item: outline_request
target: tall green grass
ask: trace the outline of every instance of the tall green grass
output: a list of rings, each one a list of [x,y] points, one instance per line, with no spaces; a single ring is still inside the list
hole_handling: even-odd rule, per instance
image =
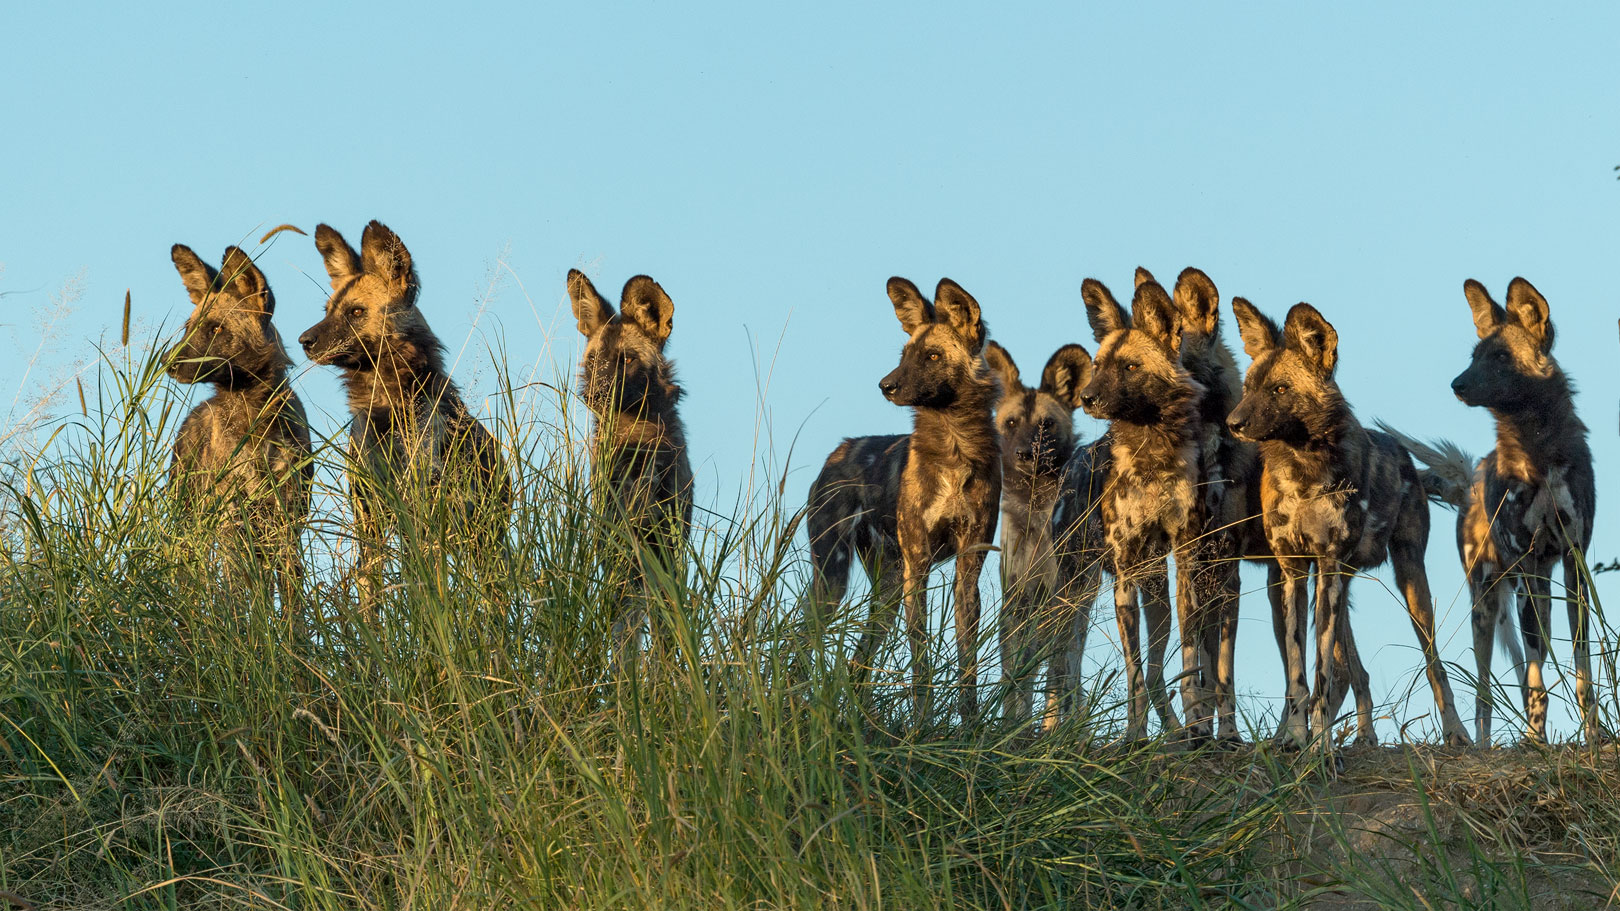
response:
[[[341,439],[318,452],[324,489],[304,544],[310,571],[300,605],[278,604],[271,572],[231,546],[216,510],[180,514],[164,495],[168,448],[182,409],[155,356],[125,350],[108,356],[79,413],[64,419],[40,450],[17,452],[11,464],[0,578],[0,903],[69,908],[812,908],[1281,907],[1346,890],[1398,904],[1477,881],[1431,863],[1415,891],[1354,846],[1353,828],[1320,813],[1347,792],[1318,766],[1264,749],[1213,755],[1115,743],[1106,701],[1091,731],[1069,724],[1040,739],[995,723],[909,732],[906,699],[888,682],[857,693],[840,660],[802,661],[810,644],[793,609],[802,586],[793,512],[768,480],[727,515],[700,519],[686,575],[655,579],[657,609],[677,645],[658,665],[612,680],[611,627],[627,584],[627,535],[613,517],[592,513],[587,452],[566,394],[537,405],[504,380],[490,416],[516,476],[509,553],[473,551],[448,540],[431,511],[402,511],[379,618],[368,620],[347,571],[355,552],[341,504]],[[1584,800],[1620,800],[1610,758],[1549,764],[1542,786],[1583,799],[1562,830],[1520,845],[1472,827],[1474,868],[1502,871],[1497,895],[1531,901],[1531,867],[1577,875],[1593,894],[1615,881],[1616,814]],[[1394,789],[1423,795],[1435,769],[1398,752]],[[1405,835],[1450,865],[1456,852],[1438,827]],[[311,619],[307,638],[282,621],[296,607]],[[853,618],[841,617],[828,640],[847,640]],[[1553,842],[1566,852],[1551,860],[1527,852]],[[425,491],[397,490],[399,503],[419,502]]]

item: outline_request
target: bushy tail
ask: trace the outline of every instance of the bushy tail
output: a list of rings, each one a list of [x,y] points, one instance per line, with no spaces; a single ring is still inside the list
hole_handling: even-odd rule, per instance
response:
[[[1476,460],[1450,441],[1437,439],[1433,444],[1426,444],[1402,433],[1381,421],[1376,421],[1377,428],[1398,440],[1424,467],[1418,470],[1426,495],[1432,500],[1446,504],[1460,510],[1465,509],[1468,504]]]

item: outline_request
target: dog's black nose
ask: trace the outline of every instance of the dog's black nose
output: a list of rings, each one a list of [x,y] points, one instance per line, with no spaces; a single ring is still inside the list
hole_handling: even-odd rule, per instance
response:
[[[886,377],[879,381],[879,388],[886,397],[891,397],[898,389],[900,384]]]
[[[313,328],[307,330],[299,336],[299,341],[302,347],[307,350],[311,347],[315,340],[315,336]]]
[[[1095,394],[1083,393],[1078,397],[1082,407],[1088,409],[1095,404],[1096,400]]]
[[[1234,433],[1240,433],[1246,425],[1246,420],[1240,419],[1234,417],[1230,417],[1227,421],[1227,425],[1230,431]]]

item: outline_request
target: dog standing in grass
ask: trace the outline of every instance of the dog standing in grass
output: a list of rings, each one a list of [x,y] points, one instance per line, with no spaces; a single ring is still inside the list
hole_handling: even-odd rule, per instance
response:
[[[1183,685],[1183,700],[1193,736],[1206,736],[1210,702],[1199,669],[1214,667],[1215,618],[1198,609],[1193,594],[1193,535],[1203,528],[1203,503],[1198,490],[1200,449],[1199,403],[1205,389],[1187,372],[1182,359],[1184,336],[1181,317],[1168,294],[1155,280],[1138,284],[1129,315],[1101,282],[1089,278],[1081,285],[1088,318],[1099,345],[1090,380],[1080,392],[1080,404],[1093,416],[1109,422],[1106,474],[1097,503],[1108,568],[1115,579],[1115,603],[1129,690],[1127,737],[1144,737],[1148,702],[1154,706],[1167,733],[1181,730],[1164,683],[1163,663],[1169,639],[1171,613],[1167,559],[1173,552],[1178,573],[1177,606],[1183,639],[1194,650]],[[1140,623],[1145,615],[1148,631],[1146,674],[1142,664]]]
[[[300,343],[312,362],[341,369],[351,415],[348,474],[360,553],[358,568],[364,609],[375,615],[385,533],[399,530],[395,511],[404,507],[446,523],[460,558],[469,550],[495,549],[504,555],[511,498],[511,480],[497,441],[466,407],[444,365],[442,345],[418,307],[420,283],[409,251],[393,231],[375,219],[366,226],[358,254],[330,225],[318,225],[315,240],[333,288],[322,320],[300,335]]]
[[[1281,573],[1287,694],[1281,736],[1303,747],[1316,737],[1331,750],[1331,724],[1342,694],[1335,654],[1341,639],[1350,663],[1349,682],[1356,695],[1359,740],[1373,741],[1370,686],[1349,631],[1347,584],[1354,574],[1390,561],[1425,658],[1426,669],[1447,744],[1466,745],[1469,741],[1436,649],[1432,603],[1423,560],[1429,532],[1428,504],[1420,477],[1406,449],[1390,434],[1366,430],[1355,417],[1333,378],[1338,360],[1337,333],[1315,308],[1302,303],[1291,309],[1281,330],[1246,300],[1234,298],[1233,305],[1246,353],[1253,359],[1245,378],[1243,397],[1227,420],[1235,436],[1259,443],[1262,461],[1263,524]],[[1305,629],[1308,606],[1307,582],[1313,566],[1316,574],[1316,664],[1313,688],[1306,688]]]
[[[1080,344],[1059,347],[1045,365],[1037,388],[1024,385],[1017,365],[1003,347],[992,341],[985,347],[985,359],[1002,383],[1002,397],[996,410],[1003,478],[1001,505],[1001,575],[1003,598],[999,629],[1004,715],[1019,726],[1030,722],[1035,678],[1045,667],[1049,695],[1045,721],[1050,728],[1065,710],[1073,712],[1079,669],[1074,647],[1085,635],[1075,627],[1090,618],[1058,600],[1059,566],[1052,536],[1052,515],[1060,490],[1061,474],[1077,446],[1072,413],[1078,406],[1078,392],[1090,378],[1091,356]]]
[[[209,382],[216,391],[195,407],[180,426],[171,464],[171,485],[185,502],[205,509],[223,505],[229,512],[228,524],[245,539],[251,553],[275,567],[283,610],[296,637],[305,635],[301,593],[302,571],[299,537],[308,514],[313,471],[311,440],[304,408],[288,382],[289,357],[271,321],[276,301],[264,275],[239,247],[227,247],[219,272],[203,261],[187,246],[175,244],[170,255],[194,306],[180,341],[165,355],[170,376],[183,383]]]
[[[1457,541],[1471,593],[1474,648],[1477,667],[1476,736],[1481,746],[1490,743],[1494,701],[1491,671],[1494,630],[1513,654],[1526,709],[1528,742],[1545,742],[1548,698],[1541,670],[1550,638],[1551,576],[1555,564],[1562,563],[1576,674],[1576,694],[1585,738],[1594,743],[1600,736],[1590,665],[1588,592],[1579,563],[1590,545],[1595,515],[1595,478],[1586,427],[1575,413],[1572,384],[1552,355],[1554,332],[1546,299],[1525,278],[1511,280],[1505,308],[1495,302],[1482,284],[1471,279],[1463,285],[1478,337],[1469,367],[1452,381],[1452,390],[1465,405],[1488,408],[1496,421],[1497,442],[1493,452],[1477,462],[1448,444],[1435,448],[1407,440],[1415,455],[1431,467],[1430,492],[1458,509]],[[1512,635],[1512,613],[1506,608],[1516,598],[1524,645],[1522,657]]]
[[[673,302],[657,282],[640,274],[624,285],[617,313],[579,270],[569,270],[566,283],[579,330],[587,341],[580,363],[579,391],[595,418],[591,462],[596,512],[624,525],[638,558],[636,608],[621,610],[613,629],[617,664],[625,666],[621,657],[635,651],[644,625],[650,573],[679,578],[684,567],[684,555],[693,513],[693,474],[688,457],[684,429],[676,408],[683,392],[675,382],[673,366],[664,351],[673,327]],[[654,621],[654,643],[666,650],[671,644]]]
[[[987,331],[976,300],[952,280],[941,279],[931,304],[909,280],[891,277],[886,289],[907,338],[899,365],[878,383],[888,401],[914,410],[911,434],[847,438],[830,454],[810,491],[806,514],[814,575],[804,611],[818,633],[825,629],[831,608],[843,599],[853,559],[859,559],[873,585],[872,612],[858,640],[852,671],[857,680],[863,680],[902,600],[911,658],[912,696],[919,723],[927,718],[929,681],[926,596],[927,577],[934,564],[955,557],[954,605],[960,685],[958,711],[965,724],[977,716],[976,670],[980,606],[979,577],[994,536],[1002,486],[1000,449],[993,418],[1001,387],[983,357]]]

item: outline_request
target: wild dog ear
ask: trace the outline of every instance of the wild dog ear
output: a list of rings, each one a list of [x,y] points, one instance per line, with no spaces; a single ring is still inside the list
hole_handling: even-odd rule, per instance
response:
[[[661,344],[669,338],[673,325],[673,301],[655,280],[645,275],[638,275],[631,278],[625,285],[621,295],[620,311]]]
[[[987,335],[987,328],[982,320],[979,304],[970,294],[949,278],[942,278],[936,287],[934,306],[937,323],[942,317],[952,329],[969,343],[970,350],[976,354],[982,351]]]
[[[372,220],[364,229],[361,248],[361,265],[365,272],[381,277],[402,288],[408,287],[412,282],[413,261],[409,252],[397,234],[378,220]]]
[[[344,284],[361,272],[361,261],[359,256],[337,231],[328,225],[322,223],[317,226],[315,233],[315,243],[324,260],[324,264],[334,290],[341,288]]]
[[[1297,351],[1318,368],[1324,375],[1331,376],[1336,365],[1337,353],[1337,332],[1311,304],[1301,302],[1290,309],[1285,320],[1283,331],[1285,345]]]
[[[1093,362],[1089,353],[1083,346],[1076,344],[1067,344],[1057,350],[1048,361],[1043,370],[1040,389],[1061,401],[1071,409],[1079,407],[1079,393],[1090,380]]]
[[[1244,350],[1251,359],[1257,359],[1277,346],[1280,334],[1279,330],[1274,321],[1262,313],[1252,304],[1242,297],[1234,297],[1232,303],[1233,312],[1237,321]]]
[[[1182,345],[1183,329],[1181,317],[1169,295],[1159,283],[1151,281],[1137,287],[1132,306],[1132,324],[1151,337],[1167,350],[1173,358],[1179,358]]]
[[[1177,280],[1174,292],[1174,301],[1187,327],[1193,331],[1206,336],[1212,336],[1218,332],[1220,295],[1213,281],[1203,272],[1197,268],[1189,267],[1182,271]]]
[[[923,297],[915,285],[908,280],[900,277],[891,277],[887,283],[887,291],[892,303],[897,317],[906,333],[911,336],[934,322],[935,316],[933,305]]]
[[[599,294],[587,277],[577,269],[570,269],[567,275],[567,287],[579,332],[588,339],[613,318],[614,310]]]
[[[1152,273],[1144,267],[1138,266],[1135,271],[1133,289],[1149,282],[1155,282],[1156,280]]]
[[[1516,276],[1509,285],[1506,310],[1509,316],[1530,333],[1537,342],[1543,354],[1550,352],[1554,338],[1553,326],[1550,321],[1550,308],[1544,296],[1528,281]]]
[[[991,341],[986,344],[984,351],[984,359],[1000,381],[1004,395],[1009,395],[1017,391],[1022,387],[1019,369],[1005,348],[995,341]]]
[[[218,274],[213,268],[203,261],[188,247],[182,244],[175,244],[171,249],[171,258],[194,306],[201,305],[213,290]]]
[[[1112,332],[1131,328],[1131,319],[1104,284],[1094,278],[1087,278],[1082,282],[1081,294],[1086,309],[1088,321],[1092,329],[1095,340],[1100,343]]]
[[[1482,283],[1470,278],[1464,282],[1464,294],[1470,308],[1478,337],[1484,340],[1506,321],[1506,311],[1494,301]]]
[[[224,278],[224,284],[234,290],[250,308],[266,317],[272,316],[274,304],[266,278],[253,261],[243,250],[233,245],[226,248],[222,261],[221,273]]]

